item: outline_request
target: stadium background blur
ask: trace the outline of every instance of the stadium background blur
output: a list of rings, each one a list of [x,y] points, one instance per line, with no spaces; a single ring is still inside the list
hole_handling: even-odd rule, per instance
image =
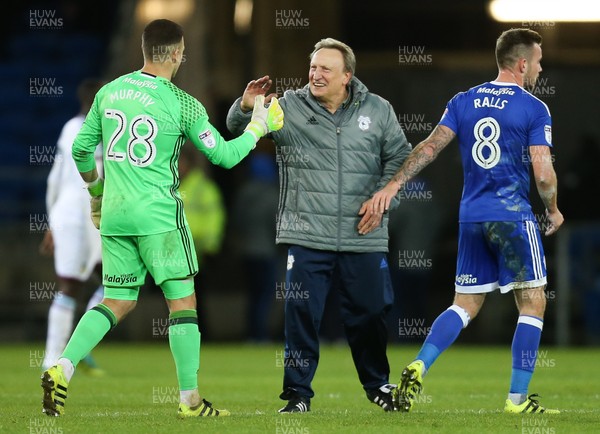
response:
[[[549,272],[548,306],[543,343],[563,345],[591,345],[600,343],[600,224],[597,214],[600,104],[600,25],[596,23],[524,22],[498,23],[486,12],[487,0],[422,0],[417,2],[320,0],[108,0],[93,2],[67,0],[29,2],[3,7],[0,64],[0,135],[2,156],[0,166],[0,342],[41,341],[45,338],[47,309],[56,290],[52,259],[40,256],[37,248],[48,225],[45,209],[46,178],[51,167],[57,138],[64,123],[77,112],[76,87],[82,78],[92,76],[109,80],[142,66],[140,36],[145,23],[160,16],[179,22],[185,28],[186,59],[174,82],[204,103],[212,121],[226,137],[225,118],[228,108],[249,80],[269,73],[276,93],[306,85],[309,55],[315,42],[324,37],[335,37],[351,45],[357,56],[357,76],[374,92],[390,100],[412,145],[426,137],[439,119],[447,101],[458,92],[497,76],[493,47],[499,32],[511,27],[530,27],[544,36],[542,74],[534,93],[549,105],[553,118],[555,165],[559,181],[559,206],[567,221],[557,236],[544,239]],[[453,145],[409,187],[402,212],[393,224],[389,260],[403,287],[397,287],[397,306],[390,316],[390,341],[420,343],[435,314],[452,298],[456,247],[458,204],[462,182],[458,147]],[[249,296],[234,235],[228,229],[221,252],[206,260],[199,296],[211,341],[242,341],[246,335],[246,306]],[[167,313],[158,291],[149,287],[141,296],[138,309],[107,338],[112,340],[151,339]],[[513,298],[494,294],[474,326],[463,332],[462,342],[509,342],[511,327],[497,327],[498,322],[514,322]],[[210,173],[222,190],[228,212],[232,207],[233,198],[248,179],[248,163],[244,162],[230,171],[212,167]],[[282,274],[273,289],[269,326],[271,339],[281,339],[283,302],[278,291],[284,283]],[[332,313],[324,331],[339,339],[339,324]],[[531,195],[540,224],[544,224],[543,209],[533,186]],[[410,222],[410,241],[400,229]],[[276,158],[269,143],[259,145]]]

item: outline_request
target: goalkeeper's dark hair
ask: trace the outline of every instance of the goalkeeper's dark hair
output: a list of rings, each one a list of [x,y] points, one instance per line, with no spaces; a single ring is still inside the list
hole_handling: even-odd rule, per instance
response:
[[[80,104],[80,113],[87,114],[93,103],[94,98],[97,93],[106,83],[106,81],[100,79],[94,78],[87,78],[82,81],[79,85],[77,89],[77,94]]]
[[[153,55],[157,53],[162,54],[170,53],[182,40],[184,35],[183,28],[178,24],[172,21],[165,19],[158,19],[149,23],[145,28],[142,35],[142,48],[145,59],[152,61]]]
[[[312,59],[313,55],[319,50],[324,48],[333,49],[340,51],[343,57],[344,61],[344,71],[352,73],[354,75],[356,65],[356,61],[354,53],[352,49],[346,44],[338,40],[331,38],[325,38],[316,43],[312,52],[309,57]]]
[[[534,44],[542,44],[542,38],[540,34],[530,29],[522,28],[513,28],[502,33],[497,40],[495,52],[496,56],[496,60],[499,68],[504,68],[512,66],[521,58],[530,59]]]

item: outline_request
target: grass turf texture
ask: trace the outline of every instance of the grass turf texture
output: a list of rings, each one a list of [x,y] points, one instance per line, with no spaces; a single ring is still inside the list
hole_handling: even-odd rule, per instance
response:
[[[529,391],[542,395],[542,405],[563,410],[561,415],[511,415],[502,413],[510,375],[510,347],[454,347],[443,354],[426,378],[424,391],[411,413],[386,413],[368,401],[358,381],[347,346],[323,346],[321,360],[313,386],[316,392],[311,413],[279,415],[276,410],[284,404],[278,397],[282,381],[282,346],[218,345],[202,345],[199,381],[201,394],[218,408],[228,408],[233,414],[228,418],[176,419],[178,394],[173,362],[166,341],[155,345],[102,343],[94,354],[98,362],[108,373],[104,378],[91,378],[78,371],[70,383],[65,416],[56,419],[41,414],[40,364],[44,349],[40,344],[0,346],[4,377],[0,383],[0,433],[186,433],[200,431],[207,433],[380,433],[384,432],[437,433],[544,433],[549,434],[595,432],[600,431],[600,372],[597,368],[600,353],[599,349],[558,349],[550,347],[541,349],[537,368]],[[392,369],[391,381],[397,381],[403,367],[416,354],[417,346],[391,346],[388,353]]]

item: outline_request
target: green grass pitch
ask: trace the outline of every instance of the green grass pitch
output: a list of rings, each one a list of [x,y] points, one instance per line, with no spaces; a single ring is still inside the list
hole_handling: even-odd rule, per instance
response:
[[[218,408],[228,408],[233,414],[228,418],[180,420],[176,417],[178,394],[173,363],[166,340],[155,344],[120,344],[105,342],[96,349],[94,355],[107,374],[104,378],[90,378],[79,371],[71,381],[65,415],[57,419],[41,414],[40,364],[43,350],[42,344],[0,345],[3,378],[0,382],[0,433],[124,433],[293,433],[373,433],[396,432],[419,433],[541,433],[549,434],[600,432],[600,349],[577,349],[541,348],[530,391],[540,393],[542,405],[563,410],[560,415],[507,415],[502,412],[510,375],[510,347],[456,346],[444,353],[425,379],[424,391],[411,413],[385,413],[367,400],[358,380],[347,345],[323,346],[321,360],[313,385],[316,392],[310,413],[294,415],[276,413],[284,401],[278,400],[282,379],[282,345],[209,344],[202,347],[199,380],[201,394]],[[393,381],[397,381],[402,368],[415,355],[418,348],[414,346],[390,346],[389,353]]]

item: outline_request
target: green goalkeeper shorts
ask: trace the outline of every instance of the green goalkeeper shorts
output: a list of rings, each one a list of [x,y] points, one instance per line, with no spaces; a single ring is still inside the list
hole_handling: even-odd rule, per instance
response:
[[[197,257],[189,228],[189,226],[164,233],[143,236],[102,236],[102,256],[103,284],[106,288],[106,293],[113,291],[110,298],[136,300],[139,288],[144,282],[148,271],[158,286],[168,280],[181,280],[195,275],[198,270]],[[167,299],[181,298],[182,294],[164,294]],[[193,291],[193,285],[190,293],[182,296],[190,295]]]

